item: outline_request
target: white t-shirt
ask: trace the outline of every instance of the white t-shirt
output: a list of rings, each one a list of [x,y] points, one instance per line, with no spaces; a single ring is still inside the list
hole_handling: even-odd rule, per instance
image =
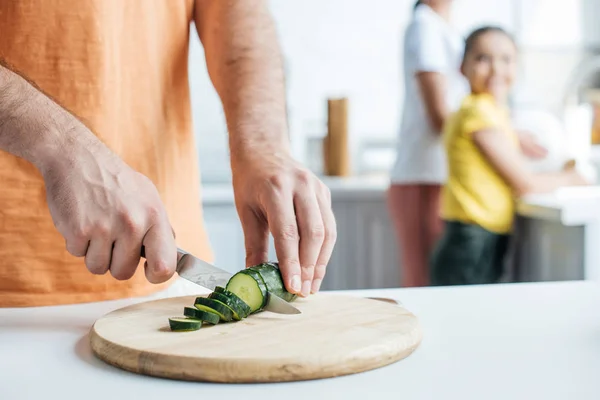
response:
[[[416,72],[438,72],[446,75],[447,103],[450,111],[456,110],[462,100],[468,93],[468,83],[459,71],[464,49],[464,39],[450,24],[428,6],[423,4],[415,9],[413,19],[405,31],[403,56],[405,93],[402,118],[397,145],[396,161],[390,176],[392,183],[425,183],[442,184],[446,181],[447,171],[445,153],[440,133],[434,131],[429,122],[416,78]]]

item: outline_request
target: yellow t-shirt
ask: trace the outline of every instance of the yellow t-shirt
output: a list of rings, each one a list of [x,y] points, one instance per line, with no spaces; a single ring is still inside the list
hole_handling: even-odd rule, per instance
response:
[[[471,94],[464,99],[459,110],[450,117],[444,131],[444,141],[447,154],[449,176],[442,192],[442,217],[447,220],[476,224],[494,233],[508,233],[511,229],[514,216],[514,199],[512,190],[479,149],[473,140],[472,134],[483,129],[501,129],[513,145],[518,147],[518,138],[511,126],[508,110],[497,104],[492,96],[483,94]]]

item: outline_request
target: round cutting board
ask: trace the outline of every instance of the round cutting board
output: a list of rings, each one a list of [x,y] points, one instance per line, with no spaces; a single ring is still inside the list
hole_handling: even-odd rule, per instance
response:
[[[114,366],[140,374],[173,379],[232,383],[251,382],[282,382],[324,378],[351,374],[382,367],[407,357],[418,347],[422,338],[422,331],[417,318],[403,307],[374,299],[334,294],[319,293],[306,298],[299,298],[293,303],[303,313],[294,315],[283,315],[264,311],[254,314],[243,320],[211,325],[207,324],[197,331],[187,332],[170,332],[168,317],[183,315],[184,306],[193,306],[196,296],[175,297],[136,304],[110,312],[95,322],[91,332],[91,347],[97,357]]]

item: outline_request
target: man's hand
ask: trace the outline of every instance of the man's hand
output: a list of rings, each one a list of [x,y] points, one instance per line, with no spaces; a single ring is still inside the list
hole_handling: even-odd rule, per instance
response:
[[[329,189],[309,171],[302,167],[289,157],[270,155],[247,159],[234,168],[234,187],[236,204],[244,232],[247,258],[246,265],[250,266],[268,260],[268,235],[270,231],[273,236],[278,259],[284,282],[289,291],[304,296],[317,292],[325,275],[326,270],[336,239],[336,225],[332,209]]]
[[[275,28],[266,0],[195,0],[195,20],[197,31],[204,48],[210,77],[222,101],[227,122],[237,208],[244,230],[248,265],[267,261],[269,229],[274,237],[278,260],[287,290],[304,296],[318,291],[335,241],[336,231],[328,190],[318,179],[291,158],[287,133],[285,88],[281,54]]]
[[[530,158],[535,159],[542,159],[546,157],[548,153],[547,149],[540,145],[535,138],[535,136],[529,132],[522,131],[518,133],[521,151],[524,155]]]
[[[134,171],[98,140],[94,134],[77,119],[14,72],[0,65],[0,148],[34,164],[44,178],[48,204],[55,226],[65,239],[67,250],[76,257],[84,257],[87,268],[94,274],[103,274],[109,271],[116,279],[128,279],[133,275],[139,263],[142,245],[145,245],[146,261],[146,275],[149,281],[156,283],[165,281],[173,275],[177,258],[173,232],[156,189],[149,179]]]
[[[126,280],[133,276],[140,260],[141,246],[145,246],[146,265],[145,270],[147,279],[153,283],[165,282],[174,274],[177,257],[174,236],[165,210],[154,185],[148,178],[133,170],[102,144],[93,142],[81,147],[76,143],[68,147],[68,154],[65,158],[57,157],[50,162],[51,168],[42,168],[46,188],[48,204],[55,226],[65,239],[67,251],[77,257],[85,257],[85,264],[89,271],[95,274],[104,274],[109,271],[115,279]]]

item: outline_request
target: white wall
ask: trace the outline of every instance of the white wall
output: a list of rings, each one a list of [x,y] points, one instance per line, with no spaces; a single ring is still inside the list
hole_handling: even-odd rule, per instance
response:
[[[288,97],[294,143],[299,143],[298,152],[302,150],[302,144],[307,136],[323,136],[325,129],[327,96],[348,96],[350,101],[350,134],[353,147],[358,146],[362,139],[378,137],[394,139],[403,100],[402,96],[400,47],[403,30],[409,20],[414,0],[271,0],[271,10],[276,22],[285,58],[288,77]],[[571,48],[582,43],[583,22],[596,0],[584,0],[585,8],[575,0],[455,0],[453,19],[458,28],[464,33],[481,24],[499,24],[518,34],[519,39],[527,50],[544,49],[546,56],[556,45]],[[203,177],[206,181],[229,179],[228,163],[216,160],[227,156],[226,130],[220,103],[208,79],[201,46],[193,34],[190,65],[194,115]],[[529,85],[538,93],[544,89],[544,81],[556,79],[545,75],[537,67],[539,59],[529,57],[536,70],[526,69]],[[544,94],[535,100],[544,100]]]

